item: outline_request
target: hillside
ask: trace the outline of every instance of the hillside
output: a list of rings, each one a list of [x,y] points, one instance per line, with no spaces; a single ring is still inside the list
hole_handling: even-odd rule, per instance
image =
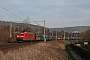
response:
[[[50,31],[53,31],[51,30],[56,31],[54,30],[63,31],[61,30],[65,31],[72,32],[76,31],[83,32],[87,30],[90,26],[77,26],[75,27],[71,27],[59,28],[50,28]]]
[[[77,26],[73,27],[69,27],[59,28],[48,28],[47,26],[47,30],[48,29],[51,31],[56,31],[56,30],[60,31],[64,30],[65,31],[71,32],[78,31],[83,32],[87,30],[90,26]],[[0,25],[9,24],[10,24],[10,22],[0,21]],[[35,29],[36,27],[37,29],[37,25],[29,24],[31,26]],[[16,26],[20,23],[14,23],[13,21],[13,25]],[[41,30],[40,26],[39,27]]]

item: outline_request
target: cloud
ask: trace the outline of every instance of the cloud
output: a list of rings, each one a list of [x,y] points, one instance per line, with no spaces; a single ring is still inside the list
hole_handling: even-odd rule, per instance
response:
[[[89,23],[90,17],[89,18],[90,14],[90,6],[89,8],[90,4],[90,0],[7,0],[8,1],[14,5],[15,7],[14,7],[7,2],[6,1],[6,0],[2,0],[0,3],[0,5],[4,7],[11,12],[20,17],[24,19],[22,20],[24,20],[28,15],[31,21],[32,19],[32,23],[34,20],[40,21],[38,20],[42,21],[40,20],[46,20],[47,24],[46,22],[47,25],[45,26],[50,27],[59,27],[68,26],[81,25],[79,24],[84,25],[86,24],[90,25]],[[6,14],[2,13],[5,14],[1,16],[3,16],[3,20],[5,18],[9,20],[16,20],[20,19],[16,17],[9,13],[5,11]],[[16,7],[18,8],[16,10],[15,6]],[[20,13],[22,12],[25,14]],[[27,16],[25,16],[26,14]],[[3,11],[4,13],[4,10]],[[82,23],[79,23],[80,22]]]

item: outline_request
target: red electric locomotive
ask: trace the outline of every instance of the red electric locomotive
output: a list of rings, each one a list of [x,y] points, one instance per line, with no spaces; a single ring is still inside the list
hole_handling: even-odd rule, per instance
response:
[[[33,33],[27,32],[23,32],[25,33],[18,33],[16,37],[16,40],[19,41],[34,41],[35,39],[35,34]]]

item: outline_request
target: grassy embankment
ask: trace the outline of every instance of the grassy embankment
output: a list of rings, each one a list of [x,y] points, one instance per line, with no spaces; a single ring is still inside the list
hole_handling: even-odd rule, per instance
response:
[[[70,43],[69,41],[64,41],[66,45],[65,47],[66,49],[65,50],[68,54],[68,60],[76,60],[69,51],[71,50],[69,49],[70,45],[69,47]]]
[[[48,41],[50,42],[43,43],[39,43],[32,45],[20,48],[15,50],[11,50],[6,53],[5,53],[1,51],[0,52],[0,60],[70,60],[72,59],[68,57],[70,56],[65,50],[66,43],[63,41]]]

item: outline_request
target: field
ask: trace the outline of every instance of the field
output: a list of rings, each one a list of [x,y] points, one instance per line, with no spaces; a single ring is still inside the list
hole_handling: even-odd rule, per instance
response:
[[[0,60],[68,60],[68,54],[65,50],[65,42],[63,41],[58,40],[60,41],[51,41],[44,43],[39,43],[32,45],[28,46],[24,46],[18,49],[7,51],[9,52],[4,52],[0,51]]]

